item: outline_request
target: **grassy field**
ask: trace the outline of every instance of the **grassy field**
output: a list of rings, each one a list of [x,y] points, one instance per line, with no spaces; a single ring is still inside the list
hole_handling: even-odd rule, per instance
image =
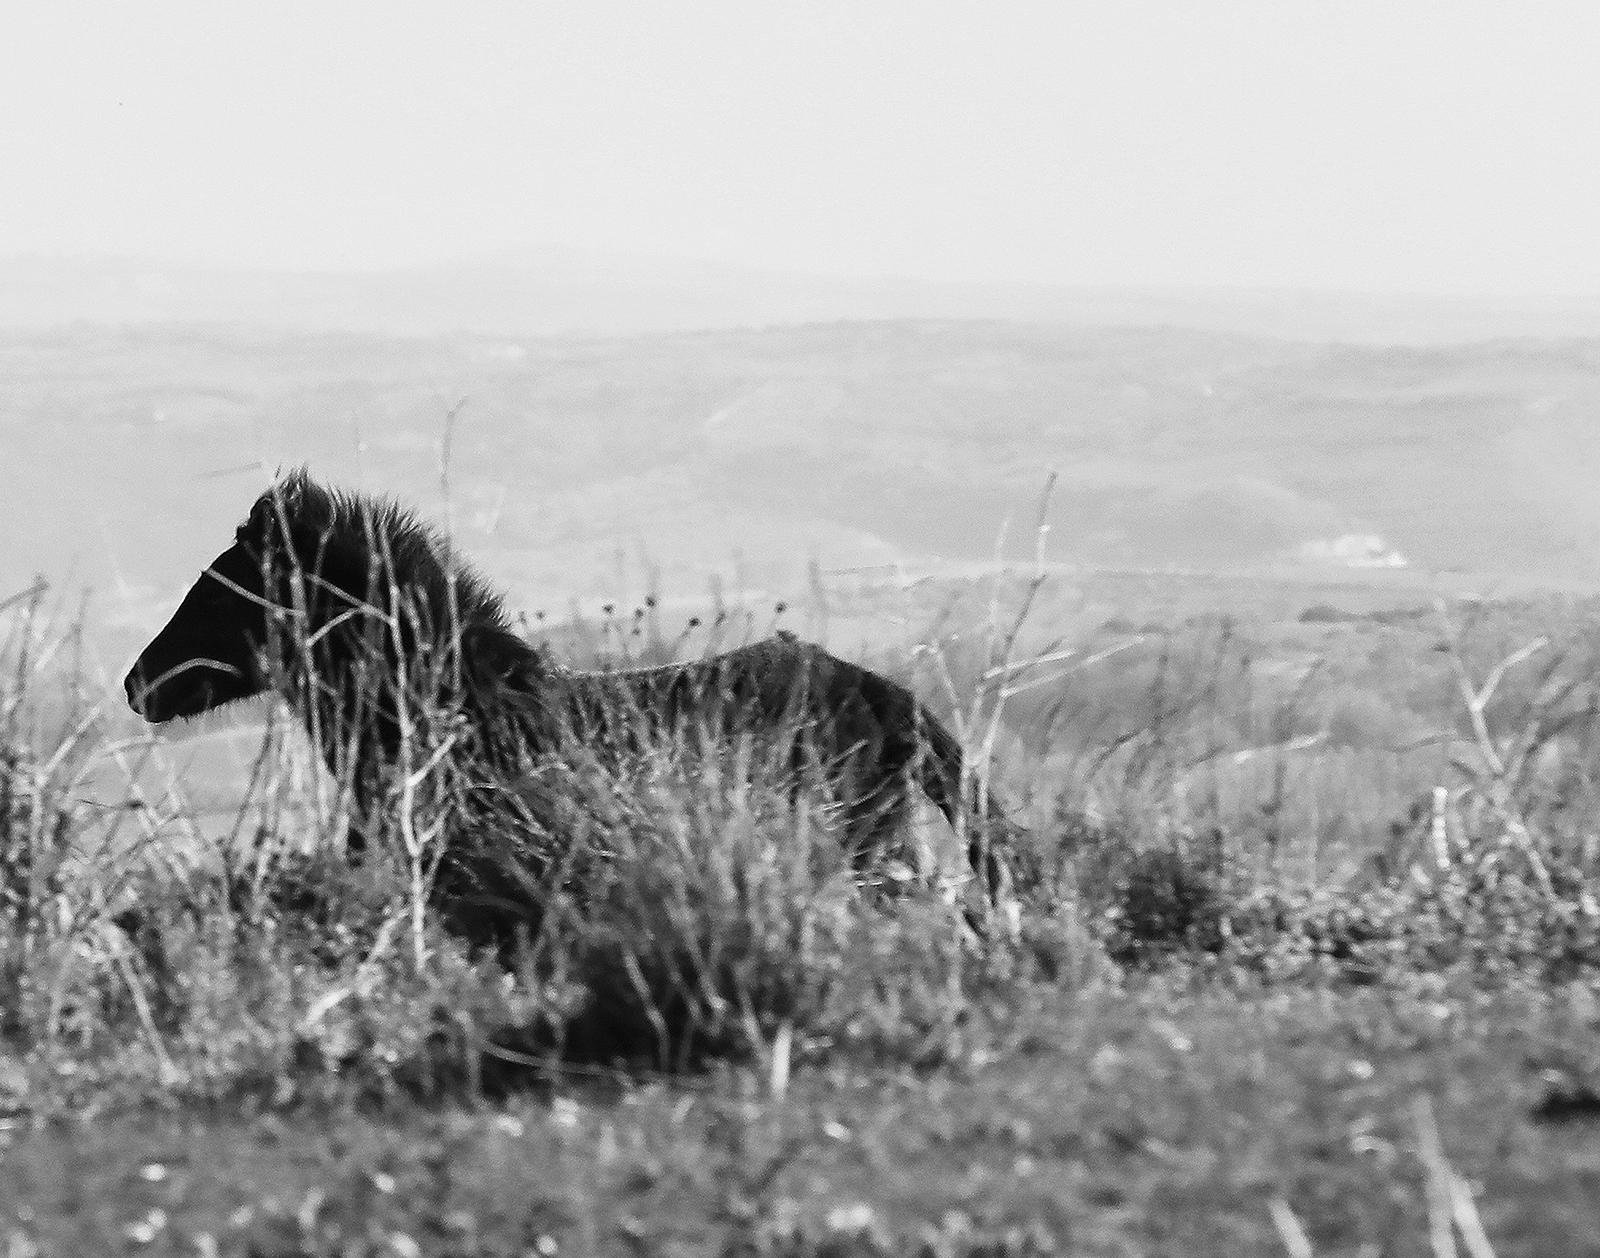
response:
[[[1108,574],[1061,584],[975,578],[894,591],[913,645],[868,653],[936,702],[985,761],[1016,816],[1014,904],[975,931],[947,873],[892,864],[864,888],[840,850],[828,807],[676,745],[597,775],[569,766],[559,778],[563,842],[592,855],[581,887],[554,887],[538,937],[503,959],[470,954],[418,895],[397,837],[358,867],[347,860],[298,742],[276,718],[241,757],[230,813],[203,821],[212,785],[173,770],[171,743],[136,732],[81,655],[72,616],[41,594],[7,606],[0,707],[0,1236],[8,1254],[736,1254],[811,1255],[1584,1254],[1600,1234],[1600,987],[1594,605],[1570,597],[1443,604],[1378,586],[1306,587]],[[673,643],[632,638],[628,609],[548,631],[567,658],[624,662]],[[855,587],[829,597],[835,628],[881,611],[885,592]]]

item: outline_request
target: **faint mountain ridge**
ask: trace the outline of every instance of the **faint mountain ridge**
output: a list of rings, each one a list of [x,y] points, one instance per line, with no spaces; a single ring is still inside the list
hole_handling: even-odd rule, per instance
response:
[[[884,319],[992,319],[1086,326],[1172,326],[1289,339],[1377,344],[1429,344],[1507,338],[1600,336],[1600,297],[1457,297],[1276,290],[928,281],[898,277],[817,277],[728,264],[543,248],[388,270],[322,271],[228,267],[109,256],[0,258],[0,327],[40,328],[70,324],[240,323],[308,331],[420,336],[472,333],[527,336],[571,333],[626,334]]]

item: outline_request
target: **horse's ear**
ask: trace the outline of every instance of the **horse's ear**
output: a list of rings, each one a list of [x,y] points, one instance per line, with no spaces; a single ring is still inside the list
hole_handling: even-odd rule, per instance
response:
[[[303,464],[280,476],[258,501],[251,518],[260,526],[286,525],[292,534],[313,535],[327,531],[334,516],[333,496],[313,479]]]
[[[278,481],[271,493],[290,511],[297,516],[315,512],[329,499],[328,492],[313,480],[307,468],[303,465],[292,470]]]

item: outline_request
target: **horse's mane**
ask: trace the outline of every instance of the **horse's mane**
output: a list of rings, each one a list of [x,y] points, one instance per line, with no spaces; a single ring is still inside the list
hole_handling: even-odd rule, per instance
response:
[[[321,485],[302,466],[283,476],[255,502],[247,527],[260,537],[282,517],[305,562],[312,547],[323,571],[365,574],[373,570],[374,553],[380,561],[378,568],[401,589],[420,595],[429,607],[443,608],[453,603],[460,626],[509,633],[513,632],[501,597],[440,530],[391,498],[356,493]],[[375,591],[351,589],[349,594],[371,596]]]

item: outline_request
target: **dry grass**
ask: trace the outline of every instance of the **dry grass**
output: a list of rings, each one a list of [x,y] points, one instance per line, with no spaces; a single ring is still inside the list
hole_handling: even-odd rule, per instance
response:
[[[1270,642],[1213,621],[1164,635],[1020,648],[1029,597],[997,607],[982,651],[927,649],[904,666],[937,672],[987,789],[1018,800],[1019,909],[1014,931],[972,931],[952,899],[902,861],[862,875],[844,853],[827,789],[802,791],[754,745],[651,744],[624,762],[550,764],[536,794],[464,836],[449,756],[419,743],[364,862],[343,855],[337,786],[304,775],[304,748],[275,721],[249,766],[249,800],[219,828],[191,806],[157,739],[128,737],[81,651],[81,631],[35,592],[8,605],[0,699],[3,1024],[0,1085],[8,1112],[31,1119],[216,1105],[241,1116],[368,1112],[406,1128],[418,1102],[496,1106],[521,1116],[579,1088],[594,1140],[645,1141],[627,1155],[574,1154],[547,1233],[572,1240],[620,1201],[648,1237],[697,1216],[712,1252],[795,1253],[1090,1253],[1037,1193],[956,1188],[935,1100],[910,1116],[906,1096],[945,1096],[989,1126],[975,1147],[1065,1175],[1085,1234],[1110,1244],[1111,1187],[1091,1175],[1102,1159],[1119,1168],[1144,1252],[1178,1252],[1241,1228],[1238,1252],[1340,1253],[1364,1227],[1318,1189],[1323,1074],[1367,1062],[1338,1085],[1417,1105],[1408,1130],[1365,1126],[1361,1138],[1400,1152],[1378,1167],[1343,1133],[1335,1179],[1435,1253],[1558,1253],[1561,1221],[1539,1226],[1496,1195],[1536,1185],[1559,1196],[1580,1170],[1545,1139],[1553,1121],[1586,1121],[1600,1087],[1590,1051],[1600,916],[1595,900],[1594,683],[1576,634],[1539,643],[1508,620],[1415,637],[1418,663],[1458,696],[1434,731],[1424,749],[1363,744],[1359,727],[1328,737],[1360,678],[1280,668]],[[238,1237],[293,1234],[283,1253],[376,1252],[419,1219],[370,1183],[388,1172],[358,1153],[338,1171],[369,1183],[367,1213],[261,1200]],[[451,886],[435,882],[445,841],[495,864],[524,907],[515,946],[475,955],[453,930]],[[1474,1189],[1492,1165],[1462,1124],[1493,1090],[1546,1152],[1537,1165]],[[1228,1148],[1241,1115],[1285,1126],[1284,1177],[1244,1188],[1194,1169]],[[722,1113],[711,1127],[648,1138],[632,1125],[629,1097]],[[861,1151],[858,1195],[826,1210],[800,1189],[848,1145]],[[1040,1071],[1104,1099],[1051,1144]],[[1268,1113],[1252,1100],[1249,1039],[1292,1066]],[[682,1199],[625,1175],[687,1158]],[[519,1182],[478,1123],[467,1143],[507,1184]],[[479,1252],[491,1252],[488,1206],[440,1191],[455,1211],[478,1211]],[[1497,1027],[1483,1002],[1510,1002],[1530,1029]],[[1432,1010],[1463,1025],[1459,1046],[1435,1036]],[[1137,1080],[1112,1067],[1131,1041],[1146,1072]],[[265,1156],[254,1126],[239,1137],[248,1162]],[[215,1220],[186,1234],[224,1236]]]

